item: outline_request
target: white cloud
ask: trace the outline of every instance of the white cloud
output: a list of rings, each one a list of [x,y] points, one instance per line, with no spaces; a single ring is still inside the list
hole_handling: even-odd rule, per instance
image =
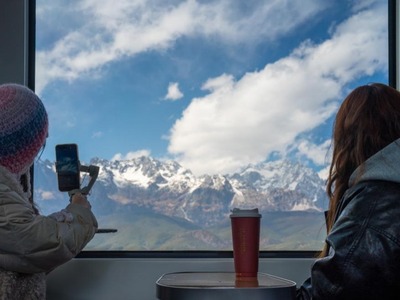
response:
[[[298,157],[299,161],[303,161],[307,160],[313,163],[315,167],[317,173],[320,178],[325,181],[328,177],[331,162],[332,158],[332,152],[331,139],[328,139],[323,142],[319,144],[315,144],[306,138],[299,140],[290,145],[289,150],[290,154],[294,154]]]
[[[308,40],[287,57],[267,65],[260,71],[248,73],[241,78],[235,78],[227,73],[209,80],[202,85],[209,95],[194,99],[171,130],[169,151],[195,172],[229,172],[244,164],[257,162],[264,159],[271,151],[281,151],[291,143],[299,133],[314,128],[334,113],[344,85],[365,74],[372,74],[386,65],[386,9],[384,4],[378,9],[361,12],[332,30],[332,38],[316,46]],[[323,9],[330,2],[315,0],[293,1],[272,0],[268,1],[242,1],[220,0],[203,1],[145,0],[71,0],[68,6],[60,5],[58,0],[38,2],[38,22],[44,22],[50,17],[68,22],[58,22],[57,41],[52,45],[42,46],[37,52],[36,92],[40,93],[50,83],[56,80],[73,81],[85,76],[91,78],[98,75],[105,65],[151,50],[164,50],[172,47],[178,38],[198,36],[217,39],[223,43],[254,43],[258,39],[271,41],[292,31]],[[124,156],[119,152],[114,158],[126,158],[136,154],[129,153]],[[245,2],[247,14],[237,14],[242,11]],[[365,7],[359,0],[357,10]],[[253,8],[249,8],[250,3],[258,3]],[[47,5],[51,6],[51,14],[47,10]],[[65,23],[72,31],[66,29]]]
[[[352,8],[354,12],[360,11],[360,10],[368,8],[374,5],[377,1],[378,0],[353,0],[353,4],[352,2],[353,7]]]
[[[40,194],[40,198],[43,200],[51,200],[56,198],[56,197],[53,192],[49,191],[40,190],[39,192]]]
[[[44,31],[51,31],[54,26],[58,29],[50,33],[60,37],[50,48],[42,48],[37,51],[36,62],[37,60],[36,90],[39,94],[48,84],[55,80],[73,81],[83,76],[97,76],[102,67],[109,63],[150,50],[162,50],[173,46],[176,40],[182,37],[198,35],[213,38],[230,43],[249,41],[255,42],[260,39],[272,39],[286,34],[328,5],[316,0],[307,0],[290,2],[278,0],[260,1],[245,5],[247,13],[243,13],[243,1],[233,2],[229,0],[199,1],[194,0],[178,1],[150,0],[75,0],[71,0],[67,8],[63,5],[47,1],[38,3],[38,23]],[[72,30],[67,31],[65,26],[59,27],[48,23],[47,17],[54,21],[54,16],[63,21],[62,24],[68,24]],[[256,34],[254,28],[259,28]]]
[[[237,80],[232,76],[225,74],[207,81],[203,87],[210,93],[202,98],[195,98],[171,129],[169,151],[186,167],[197,173],[224,173],[234,171],[241,166],[263,160],[273,151],[283,151],[287,145],[293,143],[299,133],[311,130],[333,115],[342,96],[343,86],[364,75],[371,75],[378,70],[382,71],[387,65],[387,30],[385,5],[380,7],[358,13],[336,27],[331,38],[317,45],[307,41],[300,46],[290,55],[266,66],[262,70],[246,74]]]
[[[179,83],[175,82],[170,82],[169,84],[167,93],[165,97],[163,98],[166,100],[170,100],[174,101],[182,98],[183,97],[183,93],[180,91],[179,87]]]
[[[101,131],[95,131],[97,132],[93,132],[92,137],[93,138],[99,138],[103,136],[103,132]]]
[[[327,180],[328,178],[330,166],[329,165],[327,166],[318,172],[319,177],[324,180]]]
[[[331,140],[329,139],[322,143],[317,145],[310,142],[311,141],[304,140],[300,141],[298,145],[297,146],[298,151],[300,155],[303,155],[317,165],[322,166],[324,166],[330,163],[331,157]]]
[[[129,152],[124,155],[120,153],[115,154],[112,158],[111,160],[113,161],[118,160],[131,160],[139,157],[146,156],[150,156],[151,152],[149,150],[143,149],[144,150],[132,151],[134,152]]]

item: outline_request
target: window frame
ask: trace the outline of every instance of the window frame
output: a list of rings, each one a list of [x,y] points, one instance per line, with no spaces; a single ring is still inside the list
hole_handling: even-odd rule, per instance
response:
[[[190,251],[186,250],[168,251],[133,251],[114,251],[92,250],[83,250],[76,258],[233,258],[233,250],[211,251],[204,250]],[[388,0],[388,84],[396,89],[399,85],[400,76],[398,75],[399,51],[399,32],[398,28],[399,24],[399,0]],[[36,45],[35,41],[36,37],[36,0],[24,0],[24,16],[26,24],[25,33],[27,36],[26,43],[27,61],[25,73],[27,77],[27,81],[26,85],[33,90],[35,90],[35,61]],[[312,251],[260,250],[260,258],[316,258],[321,251]],[[32,196],[33,195],[34,185],[34,176],[31,177]],[[33,175],[33,165],[30,172]]]

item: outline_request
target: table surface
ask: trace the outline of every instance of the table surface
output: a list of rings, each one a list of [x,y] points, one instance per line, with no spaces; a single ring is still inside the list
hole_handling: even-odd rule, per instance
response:
[[[249,278],[237,279],[235,273],[225,272],[180,272],[178,273],[169,273],[162,276],[157,282],[158,285],[183,288],[235,288],[246,287],[246,281],[250,287],[263,288],[274,288],[295,286],[295,282],[264,273],[258,273],[257,278]],[[257,286],[253,286],[254,283],[258,283]]]
[[[179,272],[177,273],[167,273],[160,277],[156,282],[158,299],[163,300],[184,300],[188,299],[192,300],[199,299],[243,299],[243,297],[251,297],[251,299],[277,299],[281,300],[288,299],[294,299],[296,287],[296,283],[292,281],[265,273],[258,273],[258,277],[252,278],[237,279],[234,272]]]

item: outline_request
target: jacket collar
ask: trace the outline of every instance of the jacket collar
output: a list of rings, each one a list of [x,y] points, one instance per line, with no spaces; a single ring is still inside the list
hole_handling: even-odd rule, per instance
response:
[[[370,180],[382,180],[400,183],[400,138],[399,138],[372,156],[356,169],[351,176],[349,180],[349,187],[350,187],[359,182]]]

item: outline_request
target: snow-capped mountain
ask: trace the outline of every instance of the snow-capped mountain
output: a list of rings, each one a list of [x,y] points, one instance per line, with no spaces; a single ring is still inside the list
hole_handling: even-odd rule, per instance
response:
[[[97,212],[104,215],[133,207],[141,207],[163,215],[187,220],[191,223],[203,226],[215,225],[226,219],[233,207],[250,208],[258,207],[261,212],[276,211],[322,211],[327,203],[324,188],[324,183],[314,171],[299,164],[294,164],[288,161],[277,161],[248,166],[238,173],[227,175],[213,175],[195,176],[192,172],[173,161],[163,161],[143,156],[132,160],[116,161],[111,161],[95,158],[90,163],[100,167],[100,174],[90,197],[92,205]],[[52,163],[46,161],[37,163],[35,170],[35,199],[52,208],[53,200],[60,198],[57,188],[55,171]]]
[[[276,161],[251,165],[243,169],[243,171],[230,177],[231,182],[238,192],[235,196],[235,200],[237,204],[248,203],[253,206],[258,204],[263,210],[272,211],[299,211],[312,210],[321,211],[326,208],[327,202],[324,186],[324,181],[320,178],[316,172],[297,163],[293,163],[286,160]]]

